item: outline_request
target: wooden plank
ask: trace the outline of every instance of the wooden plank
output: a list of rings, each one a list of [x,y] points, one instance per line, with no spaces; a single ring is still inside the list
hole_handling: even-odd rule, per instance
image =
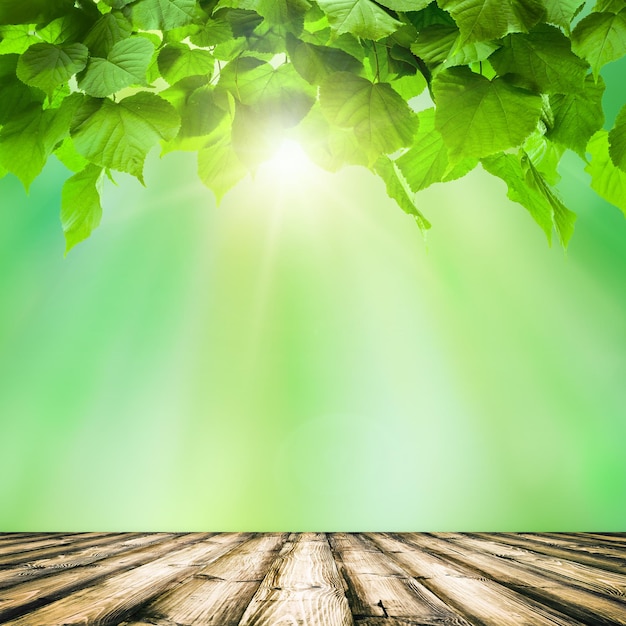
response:
[[[600,554],[606,557],[611,557],[619,560],[626,561],[626,551],[623,546],[617,545],[609,545],[605,542],[595,539],[589,539],[582,536],[570,535],[562,533],[523,533],[518,536],[545,543],[549,545],[562,547],[578,551],[583,551],[592,554]]]
[[[597,568],[615,572],[619,574],[626,574],[626,562],[610,557],[606,557],[602,554],[595,553],[593,554],[585,551],[562,547],[556,544],[543,541],[532,540],[520,534],[510,533],[467,533],[470,535],[478,537],[486,537],[503,543],[528,549],[532,551],[562,559],[570,560]]]
[[[578,537],[582,537],[580,536],[588,537],[597,541],[614,545],[618,545],[622,547],[626,548],[626,535],[618,535],[606,533],[574,533]]]
[[[103,545],[117,541],[121,533],[86,533],[73,540],[65,537],[56,541],[51,541],[49,545],[31,550],[19,550],[12,554],[0,558],[0,567],[4,568],[15,565],[31,562],[38,559],[45,558],[74,551],[86,546]],[[141,533],[135,533],[136,536]]]
[[[397,536],[385,533],[365,533],[369,538],[427,588],[462,615],[471,623],[477,623],[484,626],[583,626],[582,622],[562,615],[540,604],[493,580],[478,575],[472,569],[448,561],[432,553],[408,544]]]
[[[438,533],[437,535],[455,543],[480,552],[485,552],[501,558],[508,559],[552,577],[563,582],[571,581],[575,584],[607,595],[626,596],[626,576],[592,567],[564,559],[559,559],[531,551],[524,548],[511,546],[484,538],[469,537],[465,534],[453,533]]]
[[[432,535],[428,536],[420,533],[409,533],[404,536],[406,541],[415,546],[434,553],[453,562],[475,569],[478,573],[487,576],[512,589],[539,602],[555,609],[578,620],[604,626],[626,626],[626,603],[618,598],[606,596],[572,584],[563,583],[555,577],[551,577],[523,565],[501,559],[482,551],[477,551],[474,546],[468,547]]]
[[[344,592],[343,582],[339,574],[328,542],[324,534],[304,533],[297,537],[295,543],[288,543],[285,549],[272,565],[241,619],[240,626],[269,626],[306,624],[308,626],[350,626],[354,624]]]
[[[287,538],[287,533],[269,533],[252,538],[197,572],[189,581],[157,599],[121,626],[145,626],[157,624],[192,624],[196,626],[237,626],[270,566],[277,557]]]
[[[562,545],[567,546],[576,550],[583,549],[588,550],[593,554],[603,554],[612,556],[618,559],[626,559],[626,543],[606,541],[597,537],[588,537],[582,534],[574,533],[529,533],[524,536],[550,541],[554,545]]]
[[[48,538],[66,536],[69,534],[67,533],[25,533],[0,533],[0,545],[3,546],[8,545],[12,543],[25,542],[32,540],[36,540],[44,538]]]
[[[70,594],[29,614],[8,622],[4,626],[32,626],[38,624],[49,626],[71,626],[75,625],[110,626],[125,620],[142,605],[168,590],[179,581],[183,581],[197,570],[218,558],[246,539],[247,535],[232,533],[227,540],[216,543],[210,541],[207,534],[198,534],[193,544],[169,553],[162,557],[123,573],[112,576],[100,584]]]
[[[60,549],[60,548],[82,540],[87,541],[106,536],[110,536],[114,533],[84,533],[79,539],[73,535],[64,535],[60,537],[50,537],[46,535],[14,543],[0,547],[0,565],[13,563],[14,557],[30,559],[33,554],[37,555],[42,550],[46,548]]]
[[[177,536],[163,541],[160,537],[157,544],[129,548],[120,554],[103,560],[97,563],[59,571],[47,577],[15,585],[2,592],[0,599],[0,621],[14,618],[58,599],[77,590],[96,584],[107,577],[147,563],[172,551],[193,543],[206,536],[205,534]]]
[[[422,625],[441,625],[470,626],[468,622],[446,606],[438,597],[410,576],[397,564],[370,542],[355,534],[333,533],[328,537],[341,573],[348,586],[347,596],[352,613],[356,620],[367,618],[409,618]]]
[[[5,569],[0,569],[0,590],[22,583],[65,571],[76,567],[90,565],[107,558],[145,545],[149,545],[163,541],[174,536],[173,534],[153,533],[148,534],[124,533],[116,536],[115,541],[111,542],[93,542],[81,549],[70,551],[65,551],[52,557],[34,560]]]

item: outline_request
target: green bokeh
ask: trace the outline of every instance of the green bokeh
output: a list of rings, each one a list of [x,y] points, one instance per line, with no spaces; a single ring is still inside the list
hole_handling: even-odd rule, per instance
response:
[[[0,289],[0,530],[623,530],[626,517],[626,289],[626,221],[620,211],[595,197],[578,156],[565,159],[561,194],[579,216],[568,254],[547,245],[544,235],[522,207],[507,200],[503,183],[478,170],[461,181],[433,187],[417,196],[433,227],[425,245],[415,225],[386,197],[382,183],[363,170],[349,168],[334,176],[312,166],[285,182],[270,165],[229,193],[219,208],[197,180],[193,158],[170,154],[161,161],[153,153],[146,168],[147,190],[125,175],[105,189],[103,226],[65,258],[58,214],[61,185],[68,174],[58,162],[51,162],[27,196],[10,175],[0,182]],[[624,61],[606,68],[608,123],[624,102]]]

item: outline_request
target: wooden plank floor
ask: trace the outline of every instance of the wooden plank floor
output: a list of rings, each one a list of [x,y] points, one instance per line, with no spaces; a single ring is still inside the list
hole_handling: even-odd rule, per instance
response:
[[[0,533],[0,624],[7,626],[306,626],[626,626],[626,533],[136,533]]]

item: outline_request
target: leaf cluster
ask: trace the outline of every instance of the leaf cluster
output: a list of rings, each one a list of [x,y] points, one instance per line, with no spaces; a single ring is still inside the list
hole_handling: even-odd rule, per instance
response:
[[[558,164],[565,150],[573,150],[585,160],[595,191],[626,213],[626,105],[611,129],[604,129],[602,67],[626,54],[626,0],[598,0],[591,8],[575,0],[204,0],[0,0],[0,174],[14,173],[27,189],[53,154],[73,172],[62,190],[61,215],[67,250],[89,236],[100,220],[102,179],[114,171],[130,173],[143,183],[144,158],[157,145],[163,154],[177,150],[197,152],[198,175],[219,200],[235,184],[271,156],[285,136],[297,139],[315,163],[332,172],[346,165],[365,166],[382,178],[390,197],[426,231],[431,226],[415,202],[416,194],[430,185],[460,178],[479,165],[506,183],[509,197],[524,206],[550,239],[554,231],[564,248],[572,235],[575,215],[565,207],[554,188],[559,179]]]

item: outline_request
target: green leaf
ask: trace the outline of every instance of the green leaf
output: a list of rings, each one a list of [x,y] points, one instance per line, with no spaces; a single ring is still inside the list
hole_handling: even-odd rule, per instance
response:
[[[47,109],[43,111],[38,104],[32,105],[19,116],[8,123],[0,130],[0,164],[19,178],[27,191],[34,179],[38,176],[56,145],[67,135],[72,114],[72,107],[76,103],[68,98],[65,106],[58,110]]]
[[[490,80],[465,68],[453,68],[439,73],[433,81],[433,90],[437,107],[435,123],[449,149],[449,155],[452,163],[456,163],[467,157],[481,158],[512,147],[519,146],[535,129],[541,113],[542,102],[540,97],[512,86],[500,78]]]
[[[424,77],[420,72],[414,75],[408,75],[395,79],[391,83],[391,85],[396,92],[407,102],[421,94],[427,88],[427,83]]]
[[[214,97],[215,86],[209,85],[205,85],[195,90],[189,97],[182,108],[181,115],[182,123],[179,134],[182,137],[195,137],[209,135],[212,131],[216,129],[227,113],[216,104]]]
[[[581,92],[571,94],[550,96],[550,104],[554,122],[547,132],[547,136],[553,141],[576,152],[584,158],[585,151],[588,141],[595,132],[601,128],[604,122],[604,115],[602,105],[602,98],[605,88],[601,75],[596,83],[590,74],[586,79]]]
[[[270,64],[251,57],[242,57],[226,66],[220,76],[219,87],[230,91],[242,104],[254,107],[258,113],[272,118],[282,126],[286,127],[295,125],[306,115],[315,100],[315,90],[299,75],[291,64],[282,65],[275,69]]]
[[[20,54],[24,52],[34,43],[40,42],[39,40],[31,31],[31,27],[27,25],[16,25],[14,26],[4,26],[0,27],[0,55],[16,53]]]
[[[370,0],[318,0],[318,4],[328,17],[330,25],[337,34],[349,33],[364,39],[378,40],[394,32],[403,24],[392,17],[376,4]]]
[[[614,128],[609,133],[609,152],[613,163],[624,172],[626,172],[626,105],[624,105],[617,116]]]
[[[282,134],[281,129],[274,120],[258,113],[251,107],[238,103],[232,126],[232,146],[240,162],[247,167],[249,171],[254,173],[259,165],[270,158],[279,147]]]
[[[154,52],[154,45],[148,40],[142,37],[134,36],[120,41],[114,45],[106,59],[94,57],[90,60],[85,73],[78,82],[78,86],[89,95],[100,98],[110,95],[126,87],[136,84],[145,84],[146,73]]]
[[[139,0],[131,4],[131,10],[132,20],[135,25],[141,29],[148,30],[169,30],[186,25],[192,22],[196,16],[197,6],[196,0]]]
[[[511,74],[522,78],[524,83],[534,90],[544,93],[576,93],[581,91],[587,70],[588,65],[571,51],[570,41],[558,28],[548,25],[541,25],[527,34],[513,34],[505,37],[503,46],[492,55],[489,60],[499,75]]]
[[[323,113],[331,123],[341,127],[353,128],[360,145],[366,150],[372,163],[382,154],[388,154],[411,144],[417,130],[418,120],[405,101],[386,83],[372,83],[365,79],[346,72],[338,72],[328,77],[320,86],[320,102]]]
[[[8,123],[17,117],[33,103],[41,104],[45,98],[44,93],[37,89],[30,88],[17,78],[15,73],[19,56],[14,54],[0,56],[0,125]]]
[[[622,10],[619,14],[608,12],[592,13],[580,21],[572,32],[572,46],[575,53],[589,61],[595,78],[597,79],[601,67],[607,63],[620,59],[626,52],[626,10]]]
[[[403,155],[397,159],[396,163],[413,192],[418,192],[435,183],[453,180],[463,176],[476,166],[478,160],[474,158],[468,158],[451,168],[448,158],[448,151],[441,135],[435,127],[435,109],[431,108],[418,112],[419,128],[412,147]]]
[[[17,24],[25,24],[46,23],[68,12],[74,5],[74,0],[0,0],[0,25]]]
[[[550,244],[553,226],[557,229],[557,234],[563,247],[566,248],[572,233],[575,216],[572,212],[568,211],[549,187],[527,157],[523,155],[505,154],[501,153],[482,159],[482,164],[485,170],[503,180],[507,185],[509,198],[525,207],[546,235]]]
[[[461,33],[459,47],[468,43],[493,40],[513,32],[526,32],[540,21],[545,16],[545,10],[541,0],[438,0],[439,6],[451,14],[459,28]]]
[[[406,213],[414,217],[420,229],[423,233],[431,227],[431,224],[417,208],[405,183],[402,179],[402,175],[398,170],[394,162],[386,156],[381,156],[374,165],[374,171],[381,177],[385,184],[388,196],[396,201],[402,210]]]
[[[211,19],[202,24],[198,31],[190,36],[190,41],[195,45],[202,47],[209,47],[231,41],[234,36],[230,24],[225,19]]]
[[[370,163],[366,153],[360,145],[352,129],[341,128],[331,125],[323,114],[318,102],[294,131],[295,136],[304,149],[311,160],[325,170],[335,172],[347,164],[364,166],[368,167]]]
[[[312,5],[307,0],[258,0],[255,7],[256,12],[262,16],[269,25],[281,27],[284,32],[289,32],[298,35],[302,32],[305,14]]]
[[[80,40],[92,25],[92,20],[86,12],[79,9],[75,9],[62,16],[54,20],[45,26],[37,29],[37,35],[45,42],[54,44],[67,43],[72,43]]]
[[[135,1],[136,0],[102,0],[102,3],[103,2],[114,9],[121,9]]]
[[[70,136],[67,136],[64,140],[54,151],[55,156],[61,161],[66,168],[73,172],[78,172],[84,169],[89,163],[84,157],[77,152]]]
[[[432,64],[437,64],[445,62],[454,50],[459,37],[459,30],[455,25],[445,24],[433,24],[420,31],[415,41],[411,46],[411,51],[427,63]]]
[[[566,32],[569,32],[571,22],[584,4],[584,0],[544,0],[546,11],[545,22],[564,28]]]
[[[88,48],[80,43],[56,45],[47,43],[39,43],[31,46],[25,53],[20,56],[17,67],[17,77],[28,85],[39,88],[50,96],[55,88],[66,82],[75,74],[80,71],[86,66],[88,57]]]
[[[609,12],[618,13],[623,10],[626,6],[626,0],[599,0],[593,8],[593,12]]]
[[[109,54],[115,44],[131,36],[132,32],[132,25],[123,14],[116,11],[111,12],[102,16],[93,26],[86,36],[84,42],[89,49],[92,56],[106,58]]]
[[[200,75],[206,75],[209,79],[212,74],[214,67],[214,59],[211,53],[207,50],[197,49],[193,49],[184,44],[170,44],[163,47],[159,53],[158,60],[158,67],[163,77],[169,84],[173,84],[189,76]]]
[[[287,42],[289,54],[294,67],[299,74],[310,83],[319,85],[328,75],[340,71],[344,71],[356,73],[362,68],[362,64],[352,56],[341,50],[334,48],[302,42],[294,37],[288,37]]]
[[[83,170],[69,178],[65,183],[62,190],[61,220],[66,242],[65,255],[78,243],[89,237],[91,233],[100,223],[102,212],[98,184],[102,175],[102,168],[91,164]]]
[[[218,142],[199,151],[198,156],[198,174],[201,180],[208,188],[212,190],[216,198],[218,205],[225,194],[249,173],[237,156],[229,139],[225,137]]]
[[[537,170],[550,185],[556,185],[559,181],[561,177],[558,171],[558,166],[564,150],[564,148],[555,144],[538,130],[527,138],[523,146],[524,151]]]
[[[414,12],[419,11],[427,7],[433,0],[379,0],[377,3],[392,10],[400,12],[410,11]]]
[[[77,151],[90,161],[100,166],[132,174],[143,183],[143,166],[148,151],[161,140],[172,140],[176,135],[180,126],[180,119],[175,109],[166,101],[155,94],[141,92],[115,103],[108,99],[100,101],[87,100],[78,114],[72,128],[72,137]]]
[[[591,160],[584,170],[591,175],[591,186],[600,196],[620,209],[626,216],[626,173],[614,165],[609,153],[609,139],[607,131],[602,130],[596,133],[588,143],[587,150],[591,155]]]

